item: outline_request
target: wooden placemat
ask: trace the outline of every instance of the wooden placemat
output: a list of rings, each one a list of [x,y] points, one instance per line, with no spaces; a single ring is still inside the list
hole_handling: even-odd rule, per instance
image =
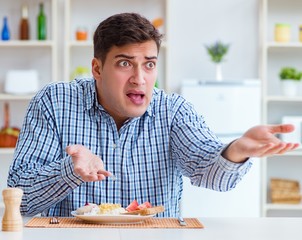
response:
[[[26,223],[25,227],[40,228],[181,228],[185,229],[192,228],[204,228],[204,226],[198,219],[194,218],[184,218],[187,224],[186,226],[180,226],[176,218],[151,218],[139,223],[119,224],[104,224],[92,223],[86,222],[72,217],[70,218],[59,217],[60,223],[58,224],[50,224],[50,217],[34,217]]]

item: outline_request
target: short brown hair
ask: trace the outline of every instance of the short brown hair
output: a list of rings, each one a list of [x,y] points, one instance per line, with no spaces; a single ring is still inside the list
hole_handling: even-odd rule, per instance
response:
[[[162,36],[159,32],[151,23],[151,22],[144,17],[136,13],[123,13],[119,14],[113,15],[101,22],[97,28],[94,34],[94,57],[100,59],[104,63],[108,52],[110,51],[111,47],[116,46],[118,47],[134,43],[143,43],[150,40],[154,40],[157,46],[158,53],[161,45]]]

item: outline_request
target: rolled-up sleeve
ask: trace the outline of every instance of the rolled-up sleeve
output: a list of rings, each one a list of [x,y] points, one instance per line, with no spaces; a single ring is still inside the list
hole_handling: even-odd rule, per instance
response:
[[[227,191],[233,189],[242,178],[248,172],[253,162],[249,160],[243,163],[235,163],[223,158],[221,154],[227,145],[222,143],[216,135],[210,129],[205,122],[203,117],[198,115],[191,104],[183,100],[179,105],[178,110],[173,118],[171,137],[172,158],[177,162],[177,167],[184,176],[189,177],[193,185],[211,189],[218,191]]]
[[[62,153],[62,149],[60,145],[60,138],[54,118],[56,116],[54,104],[48,100],[46,92],[42,91],[40,94],[33,98],[29,106],[17,144],[13,163],[10,167],[7,183],[8,187],[16,187],[21,188],[24,192],[21,207],[21,213],[24,215],[33,215],[41,212],[47,209],[59,200],[65,198],[71,191],[82,183],[81,179],[73,172],[73,164],[71,158],[64,153]]]

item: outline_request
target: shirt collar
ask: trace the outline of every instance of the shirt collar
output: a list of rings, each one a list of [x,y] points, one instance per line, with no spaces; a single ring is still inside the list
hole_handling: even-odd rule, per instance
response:
[[[91,79],[86,79],[86,80],[88,83],[83,86],[84,98],[83,100],[85,105],[85,109],[88,110],[89,110],[95,106],[98,106],[98,103],[96,91],[95,79],[93,78],[89,78]]]

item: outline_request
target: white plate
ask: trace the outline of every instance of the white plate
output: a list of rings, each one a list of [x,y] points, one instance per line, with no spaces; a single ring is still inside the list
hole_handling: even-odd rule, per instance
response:
[[[152,215],[144,215],[146,216],[138,215],[93,215],[95,216],[87,215],[78,215],[75,210],[70,213],[75,217],[88,222],[107,224],[111,224],[114,223],[118,224],[119,223],[137,223],[145,221],[147,219],[151,218],[156,214]]]

